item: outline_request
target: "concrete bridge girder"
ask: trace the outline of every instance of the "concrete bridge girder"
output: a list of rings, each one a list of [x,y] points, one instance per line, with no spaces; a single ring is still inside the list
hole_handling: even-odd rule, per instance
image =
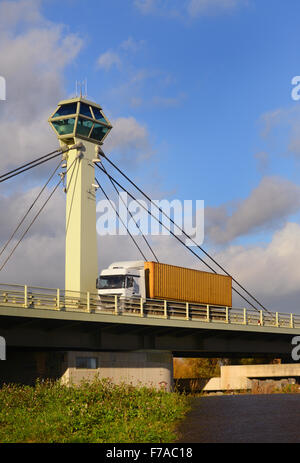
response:
[[[69,349],[83,348],[90,349],[114,349],[116,345],[122,350],[126,350],[128,346],[141,346],[141,336],[153,336],[155,348],[173,351],[215,352],[219,357],[224,352],[251,352],[253,355],[270,352],[287,354],[292,351],[291,340],[297,334],[297,330],[260,327],[252,327],[204,324],[200,322],[191,322],[179,320],[149,319],[145,318],[82,313],[75,313],[30,309],[0,308],[0,335],[5,337],[11,346],[32,346],[36,345],[48,348],[53,348],[53,337],[51,333],[56,332],[55,340],[61,345]],[[116,333],[120,340],[116,342]],[[99,345],[99,337],[101,333],[101,342]]]

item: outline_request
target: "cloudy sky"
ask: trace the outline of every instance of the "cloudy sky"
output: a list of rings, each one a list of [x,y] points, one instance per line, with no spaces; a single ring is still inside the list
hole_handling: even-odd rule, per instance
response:
[[[88,6],[77,0],[28,0],[0,1],[0,75],[6,78],[7,100],[0,102],[0,174],[58,147],[57,141],[46,121],[58,102],[75,94],[75,80],[88,80],[88,98],[100,103],[114,127],[103,148],[153,199],[205,200],[205,238],[203,246],[231,273],[271,310],[300,312],[300,101],[292,99],[292,79],[300,74],[300,35],[298,22],[300,7],[298,0],[272,0],[272,9],[269,0],[113,0],[109,2],[90,0]],[[61,187],[56,193],[1,273],[0,281],[56,287],[64,287],[64,246],[65,198]],[[4,244],[56,165],[54,161],[0,185],[0,245]],[[141,258],[129,238],[125,237],[99,237],[99,269],[116,260]],[[152,238],[153,247],[160,261],[204,269],[202,265],[173,239],[165,236]],[[10,252],[8,248],[0,257],[0,265]]]

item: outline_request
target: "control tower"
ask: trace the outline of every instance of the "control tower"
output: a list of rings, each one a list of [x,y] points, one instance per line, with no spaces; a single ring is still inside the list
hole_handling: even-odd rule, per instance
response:
[[[65,290],[80,292],[96,292],[96,281],[98,274],[96,225],[96,202],[95,169],[93,161],[98,155],[98,148],[104,141],[112,127],[99,105],[80,97],[60,101],[57,108],[48,121],[55,132],[63,149],[70,150],[65,152],[66,168],[66,183],[65,187],[66,197],[66,240],[65,263]]]

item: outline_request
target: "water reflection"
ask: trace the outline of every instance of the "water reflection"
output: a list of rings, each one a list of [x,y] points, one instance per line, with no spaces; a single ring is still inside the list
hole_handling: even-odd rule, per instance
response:
[[[181,434],[179,442],[186,443],[300,443],[300,394],[271,394],[269,395],[240,395],[203,397],[194,399],[192,410],[180,427]]]

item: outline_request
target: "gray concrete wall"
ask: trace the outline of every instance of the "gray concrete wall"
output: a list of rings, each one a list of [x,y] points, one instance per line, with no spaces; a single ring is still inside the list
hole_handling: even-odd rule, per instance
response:
[[[266,378],[289,378],[300,377],[300,364],[295,363],[293,364],[281,364],[259,365],[248,365],[226,366],[221,366],[221,374],[220,378],[213,378],[208,382],[203,390],[208,391],[223,390],[221,391],[232,390],[251,389],[253,379]]]
[[[157,389],[164,388],[169,391],[173,388],[173,358],[171,352],[147,351],[138,351],[134,352],[68,352],[66,358],[64,367],[65,371],[62,377],[63,383],[69,383],[78,384],[83,380],[92,380],[97,377],[101,379],[108,378],[114,383],[118,384],[122,383],[131,384],[134,386],[142,386],[153,387]],[[97,368],[89,369],[76,367],[76,359],[85,357],[96,359],[97,364]]]

